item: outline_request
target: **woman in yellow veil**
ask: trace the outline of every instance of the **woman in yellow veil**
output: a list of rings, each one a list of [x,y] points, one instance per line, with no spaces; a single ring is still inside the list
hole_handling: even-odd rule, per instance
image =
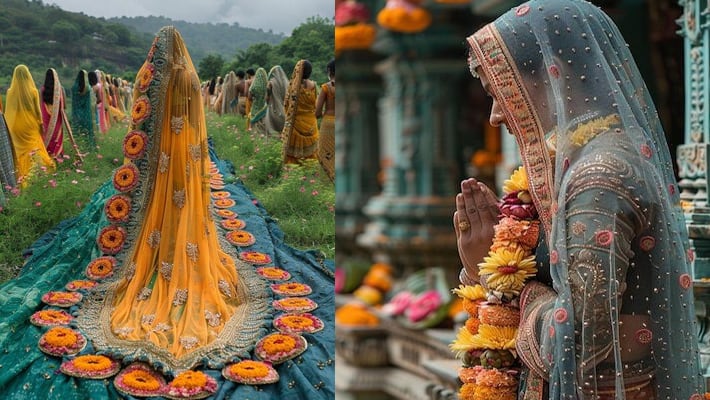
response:
[[[42,137],[42,120],[39,101],[39,94],[29,70],[26,65],[18,65],[14,71],[10,87],[6,96],[6,108],[5,115],[15,156],[14,162],[16,170],[16,178],[22,187],[26,187],[30,178],[34,173],[36,169],[43,167],[52,172],[55,168],[55,163],[49,155],[45,147]]]
[[[299,163],[307,159],[317,159],[319,133],[315,114],[316,96],[316,84],[309,78],[312,71],[312,64],[307,60],[300,60],[295,67],[289,85],[284,104],[286,119],[282,133],[284,144],[283,158],[285,163]]]

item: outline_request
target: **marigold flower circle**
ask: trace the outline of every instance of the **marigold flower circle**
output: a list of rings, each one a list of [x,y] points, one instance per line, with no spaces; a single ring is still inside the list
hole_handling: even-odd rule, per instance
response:
[[[41,310],[36,312],[30,317],[30,321],[33,325],[38,326],[50,327],[54,326],[67,325],[75,318],[63,310],[48,309],[46,310]]]
[[[369,49],[374,41],[376,34],[376,29],[372,24],[364,23],[359,23],[357,24],[342,26],[336,26],[334,31],[335,41],[335,51],[338,52],[345,50],[358,50]]]
[[[215,191],[210,194],[213,199],[221,199],[228,198],[232,195],[227,191]]]
[[[39,341],[39,346],[40,350],[47,354],[55,356],[60,356],[77,354],[79,352],[86,346],[86,338],[79,332],[69,328],[60,326],[57,326],[50,329],[42,335]]]
[[[115,195],[110,198],[106,202],[104,209],[108,220],[115,223],[123,222],[127,222],[131,209],[131,201],[130,197],[123,195]]]
[[[267,254],[259,252],[253,251],[244,251],[239,254],[240,259],[247,262],[254,264],[260,265],[267,264],[271,263],[271,257]]]
[[[120,369],[120,363],[104,355],[82,355],[70,360],[63,362],[60,367],[60,371],[67,375],[81,378],[92,379],[103,379],[115,375]]]
[[[121,250],[125,242],[127,234],[125,229],[119,226],[112,225],[106,227],[101,230],[97,238],[98,245],[102,252],[106,254],[116,254]]]
[[[256,238],[250,233],[246,231],[242,230],[234,230],[226,233],[226,239],[232,244],[236,246],[241,246],[243,247],[252,245],[256,242]],[[234,221],[232,220],[226,220],[229,221]]]
[[[69,307],[81,301],[83,297],[81,293],[75,292],[51,291],[44,294],[41,299],[44,303],[52,306],[65,307]]]
[[[164,378],[158,373],[152,369],[149,365],[142,363],[134,363],[119,373],[114,380],[114,385],[118,391],[124,394],[135,396],[144,397],[158,396],[162,394],[163,390],[166,385]]]
[[[220,223],[223,228],[230,230],[239,230],[243,229],[246,225],[246,224],[243,220],[236,218],[229,218],[221,221]]]
[[[131,113],[132,120],[133,124],[137,125],[144,121],[150,115],[151,107],[149,100],[144,94],[138,98],[134,103]]]
[[[126,158],[134,160],[142,157],[145,153],[147,146],[148,141],[148,137],[146,133],[140,130],[133,130],[126,135],[124,139],[123,146],[123,153]]]
[[[425,9],[421,7],[416,7],[410,10],[408,10],[402,7],[383,8],[377,15],[377,21],[379,25],[386,29],[397,32],[406,33],[417,33],[423,31],[431,24],[432,18],[431,14]]]
[[[307,344],[306,339],[299,335],[284,333],[273,333],[261,339],[257,344],[255,350],[256,356],[262,360],[277,364],[281,363],[298,356],[306,350]]]
[[[137,167],[132,163],[128,163],[123,165],[115,170],[113,177],[113,184],[116,189],[120,192],[124,193],[129,192],[137,187],[139,182],[139,171]]]
[[[140,73],[137,80],[137,88],[141,93],[145,93],[149,87],[153,79],[155,71],[154,65],[150,63],[146,63]]]
[[[233,207],[236,203],[235,200],[227,198],[219,198],[221,199],[216,199],[214,202],[215,207],[220,208],[229,208]]]
[[[324,324],[320,319],[309,313],[304,313],[300,314],[284,314],[274,319],[273,324],[275,328],[281,332],[288,333],[314,333],[324,329]]]
[[[86,272],[87,277],[93,280],[99,280],[107,278],[113,275],[116,266],[118,262],[114,257],[108,256],[103,256],[97,258],[93,260],[87,265]]]
[[[85,289],[90,289],[96,286],[97,282],[90,280],[75,280],[70,282],[64,287],[69,291],[75,291]]]
[[[312,293],[311,287],[305,284],[293,282],[288,282],[290,283],[272,284],[271,287],[272,291],[276,294],[284,296],[304,296],[308,295]]]
[[[278,281],[287,280],[291,278],[291,274],[289,272],[277,267],[270,266],[268,267],[260,267],[256,269],[257,274],[265,278],[270,280],[274,280]]]
[[[239,383],[252,385],[273,383],[279,380],[279,376],[275,369],[268,363],[260,361],[244,360],[228,366],[223,369],[222,374],[226,379]]]
[[[177,375],[168,385],[165,389],[163,395],[168,398],[175,399],[199,399],[207,397],[216,392],[217,388],[217,383],[215,379],[201,371],[186,371]]]
[[[276,310],[294,313],[305,312],[309,312],[315,310],[318,306],[316,302],[308,298],[302,297],[289,297],[281,299],[272,301],[272,305]]]
[[[225,209],[218,209],[217,211],[216,209],[216,214],[224,218],[232,219],[237,217],[238,215],[237,213],[231,210]]]

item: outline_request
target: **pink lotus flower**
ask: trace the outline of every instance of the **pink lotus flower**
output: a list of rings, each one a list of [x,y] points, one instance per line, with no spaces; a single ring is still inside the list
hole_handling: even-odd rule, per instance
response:
[[[416,295],[408,291],[402,291],[397,294],[386,304],[382,308],[382,312],[390,316],[398,316],[403,314],[412,303]]]
[[[442,299],[440,294],[436,290],[431,290],[421,294],[414,299],[405,313],[410,322],[415,323],[425,319],[442,305]]]

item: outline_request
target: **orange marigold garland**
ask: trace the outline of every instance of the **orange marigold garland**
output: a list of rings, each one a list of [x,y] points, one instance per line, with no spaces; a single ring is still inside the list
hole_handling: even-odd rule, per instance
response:
[[[188,370],[177,375],[167,386],[164,391],[163,396],[172,399],[200,399],[205,398],[213,394],[217,391],[217,383],[214,378],[200,371],[192,371]]]
[[[45,310],[41,310],[36,312],[30,317],[30,321],[33,325],[43,327],[51,327],[56,326],[67,325],[75,318],[65,311],[62,310],[48,309]]]
[[[52,306],[65,307],[69,307],[81,301],[83,297],[81,293],[75,292],[51,291],[44,294],[41,299],[45,304]]]
[[[73,355],[79,353],[85,346],[87,342],[85,337],[78,331],[62,326],[57,326],[50,329],[41,336],[39,342],[39,347],[41,351],[49,355],[61,357],[67,355]]]
[[[231,210],[225,209],[218,209],[214,212],[216,212],[216,214],[224,218],[231,219],[235,219],[238,215],[237,213]],[[242,228],[237,228],[240,229]]]
[[[307,342],[302,336],[294,334],[282,333],[273,333],[266,336],[257,342],[255,349],[256,356],[262,360],[270,362],[274,364],[279,364],[296,357],[304,352],[307,347]]]
[[[86,272],[87,277],[93,280],[100,280],[108,278],[112,276],[117,265],[118,261],[114,257],[110,256],[103,256],[97,258],[93,260],[87,265]]]
[[[138,125],[147,119],[150,114],[151,108],[149,100],[146,96],[143,95],[136,99],[133,106],[131,113],[132,121],[134,125]]]
[[[385,7],[377,14],[377,21],[380,26],[391,31],[411,34],[420,32],[428,28],[432,21],[432,15],[425,9],[415,4],[416,2],[405,0],[387,0]]]
[[[369,49],[374,41],[377,32],[374,25],[367,23],[359,23],[355,24],[342,26],[336,26],[334,31],[335,39],[335,49],[336,53],[345,50],[360,50]]]
[[[271,263],[272,259],[269,255],[264,253],[253,251],[246,251],[239,253],[239,257],[244,261],[252,264],[259,265],[263,265]]]
[[[232,244],[236,246],[244,247],[252,245],[256,242],[256,238],[250,233],[246,231],[242,230],[234,230],[226,233],[226,239]],[[232,220],[226,220],[229,221],[234,221]]]
[[[265,278],[270,280],[281,281],[287,280],[291,278],[291,274],[289,272],[277,267],[271,266],[267,267],[260,267],[256,269],[257,274]]]
[[[236,203],[233,199],[225,198],[222,198],[214,200],[214,206],[218,208],[230,208],[236,205]]]
[[[150,63],[146,63],[141,71],[140,75],[138,76],[137,83],[137,88],[141,93],[145,93],[149,87],[151,82],[152,82],[155,71],[154,65]]]
[[[65,287],[68,291],[89,290],[96,286],[98,283],[94,281],[88,280],[75,280],[66,284]]]
[[[166,383],[163,377],[151,367],[144,363],[139,363],[132,364],[118,374],[114,380],[114,385],[118,391],[125,395],[130,395],[138,397],[144,397],[159,396],[163,393]]]
[[[93,379],[104,379],[114,375],[120,370],[121,363],[103,355],[82,355],[64,362],[60,366],[60,371],[67,375],[80,378]]]
[[[279,380],[279,375],[269,362],[249,360],[244,360],[237,363],[226,366],[222,371],[222,375],[229,380],[238,383],[252,385],[260,385],[274,383]]]
[[[118,226],[112,225],[102,229],[97,238],[97,243],[100,249],[103,253],[112,255],[117,253],[122,249],[126,239],[127,234],[125,228]]]
[[[232,195],[227,191],[215,191],[210,194],[213,199],[221,199],[228,198]]]
[[[133,130],[128,133],[124,138],[123,147],[123,153],[126,158],[133,160],[141,158],[145,153],[147,146],[148,141],[148,137],[146,133],[142,131],[138,130]]]
[[[379,323],[379,318],[367,308],[364,304],[358,303],[348,303],[338,308],[335,313],[335,318],[336,324],[340,325],[353,327],[364,326],[377,326]]]
[[[302,297],[289,297],[281,299],[272,301],[272,305],[276,310],[293,313],[298,313],[309,312],[315,310],[318,306],[316,302],[308,298]]]
[[[136,166],[131,163],[127,163],[116,169],[113,176],[113,185],[119,192],[126,193],[131,191],[137,187],[139,182],[139,172]]]
[[[303,313],[299,314],[284,314],[274,319],[273,324],[275,328],[281,332],[298,334],[303,333],[314,333],[322,330],[324,326],[323,322],[315,316],[309,313]]]
[[[305,284],[301,283],[293,282],[288,282],[290,283],[271,284],[271,288],[274,293],[278,295],[285,296],[304,296],[308,295],[312,293],[311,287]]]
[[[246,224],[243,220],[236,218],[229,218],[221,221],[220,223],[222,227],[228,230],[239,230],[243,229],[246,225]],[[221,211],[230,211],[228,210],[218,210]],[[235,215],[236,217],[236,212]]]
[[[131,201],[130,197],[123,195],[115,195],[110,198],[106,202],[104,209],[106,214],[109,221],[114,223],[127,222],[131,209]]]

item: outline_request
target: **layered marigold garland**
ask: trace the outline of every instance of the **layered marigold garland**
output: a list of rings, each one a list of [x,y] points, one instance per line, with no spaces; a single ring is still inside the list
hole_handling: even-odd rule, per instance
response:
[[[515,351],[515,343],[520,316],[516,301],[526,281],[537,273],[534,253],[539,234],[539,220],[528,189],[526,171],[521,167],[516,170],[503,186],[504,196],[500,205],[501,218],[494,228],[495,234],[488,256],[479,264],[480,285],[462,286],[453,290],[463,301],[464,309],[470,317],[459,331],[455,340],[450,347],[464,363],[458,374],[463,384],[459,394],[460,400],[487,400],[492,399],[515,400],[517,396],[519,369],[520,364]]]

